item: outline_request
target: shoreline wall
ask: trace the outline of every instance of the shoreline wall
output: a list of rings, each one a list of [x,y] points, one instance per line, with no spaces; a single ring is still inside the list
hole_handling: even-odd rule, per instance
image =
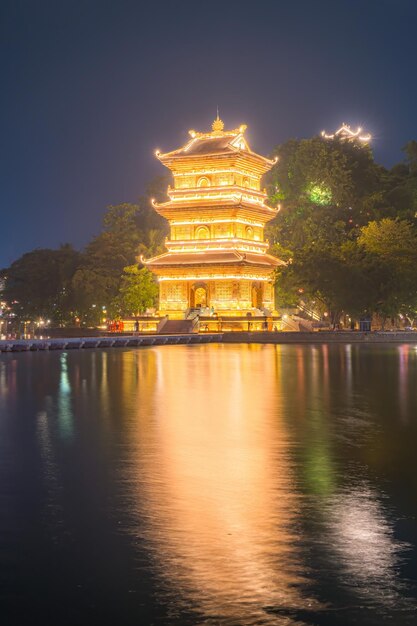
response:
[[[326,343],[417,343],[417,332],[391,331],[364,332],[360,331],[334,331],[302,332],[283,331],[279,332],[239,332],[223,333],[222,341],[225,343],[272,343],[276,344],[299,343],[313,343],[317,344]]]
[[[53,350],[86,349],[132,347],[185,344],[216,343],[230,343],[237,344],[241,343],[284,344],[309,344],[360,343],[364,344],[387,343],[417,343],[417,332],[381,332],[334,331],[330,332],[243,332],[157,335],[141,335],[102,337],[89,337],[19,340],[0,340],[0,352],[19,352]]]

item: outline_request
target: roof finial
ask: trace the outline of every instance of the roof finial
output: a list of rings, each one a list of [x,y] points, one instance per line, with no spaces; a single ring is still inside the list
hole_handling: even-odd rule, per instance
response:
[[[217,104],[217,116],[212,125],[212,130],[215,132],[219,132],[223,131],[224,125],[223,121],[219,118],[219,108]]]

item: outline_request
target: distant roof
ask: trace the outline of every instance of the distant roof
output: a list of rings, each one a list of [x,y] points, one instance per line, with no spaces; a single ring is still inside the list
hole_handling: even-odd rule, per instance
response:
[[[324,130],[321,132],[321,136],[326,139],[333,139],[337,138],[341,140],[350,141],[356,141],[365,144],[369,143],[371,139],[371,134],[367,133],[364,134],[362,127],[358,127],[355,132],[347,123],[343,123],[338,130],[331,134],[326,133]]]

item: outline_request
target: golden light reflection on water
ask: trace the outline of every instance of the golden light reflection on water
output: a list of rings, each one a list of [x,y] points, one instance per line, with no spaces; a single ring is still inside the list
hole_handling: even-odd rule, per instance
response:
[[[129,533],[127,564],[135,567],[126,582],[126,593],[137,594],[137,606],[165,607],[168,623],[209,624],[237,625],[323,623],[364,623],[378,625],[393,615],[395,624],[407,624],[415,605],[406,604],[408,581],[402,569],[408,542],[415,537],[403,524],[398,533],[399,510],[410,525],[416,517],[410,497],[401,508],[401,494],[414,483],[417,402],[413,383],[417,370],[417,351],[407,346],[371,348],[367,346],[208,346],[178,346],[133,350],[7,355],[0,360],[0,440],[8,442],[13,454],[3,454],[3,464],[15,459],[21,473],[21,449],[33,428],[34,444],[26,458],[36,460],[28,469],[37,476],[42,487],[39,510],[42,522],[54,542],[61,542],[74,531],[73,516],[82,530],[92,524],[94,536],[102,537],[99,551],[109,565],[111,586],[115,575],[109,542]],[[104,560],[92,558],[99,580]],[[370,621],[360,621],[364,607],[369,608]],[[310,597],[313,593],[327,601],[324,607]],[[351,609],[352,621],[339,613]],[[87,497],[92,507],[83,514]]]
[[[141,395],[138,399],[136,429],[133,433],[136,464],[129,464],[129,482],[138,492],[142,506],[145,492],[147,522],[145,532],[146,541],[154,550],[156,570],[171,591],[207,617],[229,619],[231,623],[276,623],[277,618],[264,611],[263,607],[273,606],[296,607],[302,601],[297,585],[301,583],[295,524],[300,503],[292,484],[293,476],[289,453],[290,442],[284,423],[277,410],[282,383],[280,367],[264,367],[265,350],[260,347],[243,350],[214,349],[210,346],[210,360],[203,357],[202,352],[180,347],[163,351],[154,350],[154,367],[149,368],[149,351],[137,353]],[[141,508],[136,514],[142,519],[144,512]]]

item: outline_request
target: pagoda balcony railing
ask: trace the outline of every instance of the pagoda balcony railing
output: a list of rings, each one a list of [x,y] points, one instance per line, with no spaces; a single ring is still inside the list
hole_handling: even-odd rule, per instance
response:
[[[265,250],[270,247],[268,241],[262,241],[255,239],[246,239],[232,235],[229,237],[212,237],[209,239],[166,239],[165,244],[167,248],[171,247],[172,248],[178,247],[179,248],[192,246],[197,247],[201,246],[205,248],[211,246],[220,247],[234,248],[238,245],[243,246],[256,246],[257,248],[261,248]]]
[[[263,199],[267,197],[267,194],[265,190],[256,189],[252,187],[236,185],[237,184],[223,184],[223,185],[200,187],[178,187],[174,188],[168,187],[168,195],[174,197],[179,195],[198,194],[208,194],[215,195],[228,191],[229,193],[246,194],[252,195]]]
[[[258,192],[258,193],[250,191],[246,188],[239,188],[232,186],[228,187],[214,188],[204,188],[204,191],[198,191],[196,187],[184,193],[184,190],[172,190],[168,194],[172,202],[178,203],[194,201],[213,200],[231,200],[238,201],[240,200],[261,206],[266,206],[264,202],[268,195]]]
[[[267,250],[269,246],[268,242],[250,240],[234,237],[228,237],[230,238],[214,239],[209,239],[201,240],[197,239],[183,240],[166,240],[165,245],[168,250],[176,251],[180,249],[185,250],[196,249],[194,250],[227,249],[231,249],[258,250],[263,253]]]

